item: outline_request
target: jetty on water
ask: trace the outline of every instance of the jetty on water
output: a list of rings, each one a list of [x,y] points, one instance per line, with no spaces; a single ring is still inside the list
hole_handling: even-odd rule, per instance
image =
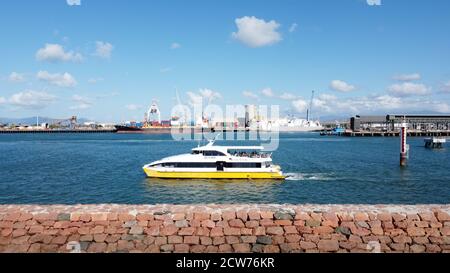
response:
[[[344,136],[353,137],[399,137],[400,135],[400,131],[346,131],[340,134],[340,135]],[[413,130],[408,130],[407,132],[407,136],[412,137],[446,137],[450,136],[450,130],[423,131]]]
[[[427,148],[443,148],[443,147],[446,142],[446,138],[440,137],[431,137],[433,138],[428,138],[424,139],[426,149]]]
[[[401,126],[404,122],[408,124],[406,136],[411,137],[450,137],[450,115],[397,115],[375,116],[363,116],[357,115],[350,118],[348,122],[340,123],[345,126],[345,130],[342,130],[337,134],[332,127],[332,125],[321,132],[321,135],[335,135],[351,137],[399,137],[401,132]]]
[[[63,129],[59,129],[37,130],[23,130],[7,129],[5,130],[0,130],[0,134],[62,134],[79,133],[86,134],[107,133],[114,133],[118,131],[115,129],[66,129],[68,130]]]

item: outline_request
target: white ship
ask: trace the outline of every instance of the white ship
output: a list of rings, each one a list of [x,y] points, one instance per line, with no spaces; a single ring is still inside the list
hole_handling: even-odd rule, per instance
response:
[[[324,128],[319,121],[315,121],[303,119],[295,118],[291,118],[285,117],[287,118],[280,119],[276,121],[272,124],[272,130],[277,130],[281,132],[309,132],[320,131],[324,129]]]
[[[280,166],[272,164],[271,154],[265,153],[262,146],[215,146],[213,140],[208,145],[192,149],[192,153],[173,156],[156,161],[146,165],[142,168],[148,177],[155,178],[186,179],[278,179],[283,180],[285,177],[282,172]]]
[[[309,132],[322,131],[324,128],[318,120],[312,120],[311,115],[312,107],[314,99],[314,91],[312,91],[312,95],[310,104],[306,114],[306,119],[297,118],[292,116],[288,116],[284,118],[279,119],[270,121],[263,121],[259,122],[258,127],[262,130],[272,131],[287,132]]]

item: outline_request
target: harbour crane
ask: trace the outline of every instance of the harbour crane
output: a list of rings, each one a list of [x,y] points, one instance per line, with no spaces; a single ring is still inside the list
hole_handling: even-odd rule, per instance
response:
[[[62,124],[67,122],[70,129],[75,129],[75,128],[77,124],[77,116],[73,116],[67,119],[63,119],[53,120],[52,123],[53,126],[61,127]]]
[[[149,108],[146,114],[146,119],[147,123],[156,122],[159,124],[161,124],[161,114],[158,106],[155,100],[153,100],[153,102],[151,106]]]

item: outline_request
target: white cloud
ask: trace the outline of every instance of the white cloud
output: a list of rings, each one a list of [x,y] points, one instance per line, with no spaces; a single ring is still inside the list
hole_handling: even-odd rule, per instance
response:
[[[266,88],[261,91],[261,92],[264,96],[269,97],[273,97],[275,96],[271,88]]]
[[[187,93],[189,100],[189,105],[193,106],[197,105],[201,105],[203,101],[203,97],[200,95],[193,92],[188,91]]]
[[[442,84],[441,88],[440,88],[442,92],[446,93],[450,93],[450,81],[447,82],[443,84]]]
[[[37,78],[40,80],[48,82],[50,84],[55,85],[61,87],[73,87],[77,85],[77,83],[73,76],[67,72],[63,74],[58,73],[54,74],[50,74],[49,72],[45,71],[39,71],[37,74]]]
[[[27,90],[22,92],[14,94],[10,97],[8,101],[11,105],[16,106],[22,108],[39,109],[44,108],[52,103],[56,100],[56,97],[45,92],[41,92],[32,90]]]
[[[135,111],[143,108],[142,107],[141,105],[131,104],[129,104],[125,106],[125,108],[131,111]]]
[[[327,102],[329,112],[333,113],[346,113],[353,114],[378,112],[387,111],[397,110],[402,108],[402,101],[400,98],[394,97],[387,95],[374,95],[376,96],[360,97],[349,98],[342,100],[336,100]]]
[[[104,81],[104,78],[98,77],[100,78],[90,78],[88,81],[88,83],[93,84],[95,84],[99,82]]]
[[[253,48],[271,45],[276,43],[282,40],[281,34],[277,30],[280,25],[276,21],[272,20],[268,22],[264,21],[263,19],[259,19],[253,16],[252,17],[246,16],[244,17],[235,19],[235,21],[238,31],[232,33],[232,37],[237,40],[248,46]]]
[[[207,100],[208,100],[209,103],[217,99],[218,99],[222,98],[221,94],[212,90],[208,89],[200,89],[199,92],[201,96]]]
[[[336,96],[329,94],[320,94],[319,97],[319,99],[323,100],[328,101],[336,100],[337,98]]]
[[[308,103],[304,100],[300,99],[296,100],[295,99],[292,103],[292,107],[293,106],[295,111],[299,113],[301,113],[305,112],[308,107]]]
[[[176,49],[181,48],[181,44],[175,42],[171,44],[170,48],[172,49]]]
[[[95,96],[95,99],[103,99],[117,96],[121,93],[115,91],[113,92],[104,94],[100,94]]]
[[[280,97],[281,99],[286,100],[292,100],[296,99],[296,96],[294,94],[288,93],[283,93]]]
[[[189,98],[189,105],[193,106],[202,104],[204,99],[206,100],[208,104],[214,101],[214,100],[221,99],[222,95],[218,92],[214,91],[210,89],[199,89],[198,93],[191,92],[187,92],[187,94]]]
[[[294,23],[290,26],[289,31],[290,33],[295,32],[298,26],[297,23]]]
[[[374,98],[375,106],[376,108],[377,106],[376,105],[381,108],[390,109],[401,108],[402,104],[402,100],[401,99],[397,97],[393,97],[388,95],[380,95],[382,96],[377,96]],[[364,102],[368,105],[370,105],[370,102],[368,101]],[[365,100],[367,99],[362,99]]]
[[[325,100],[320,98],[314,98],[312,102],[313,107],[311,108],[316,109],[321,109],[322,111],[329,112],[331,111],[329,104],[329,100]]]
[[[446,103],[438,102],[439,103],[435,103],[433,109],[438,112],[441,113],[450,113],[450,105]]]
[[[399,97],[407,96],[411,96],[416,95],[420,96],[427,95],[430,93],[431,89],[423,84],[419,84],[407,82],[400,84],[394,84],[388,87],[388,89],[389,93],[395,96],[401,96]]]
[[[386,94],[378,94],[367,96],[344,98],[338,98],[332,95],[324,94],[313,100],[313,110],[314,116],[335,114],[352,116],[351,115],[359,114],[368,115],[366,114],[382,115],[396,113],[421,112],[421,111],[426,112],[433,111],[441,113],[450,113],[450,107],[448,103],[440,101],[426,100],[428,99],[409,97],[398,97]],[[305,100],[300,99],[293,102],[292,105],[295,111],[302,113],[306,112],[308,104]]]
[[[8,79],[9,81],[14,82],[23,82],[25,80],[24,75],[16,72],[12,72],[9,76]]]
[[[91,100],[89,98],[78,95],[73,95],[72,98],[73,101],[86,104],[92,104]]]
[[[94,56],[96,56],[105,59],[109,59],[111,56],[114,47],[111,43],[99,41],[97,41],[96,44],[96,50],[94,54]]]
[[[81,4],[81,0],[66,0],[67,4],[70,6],[80,6]]]
[[[381,0],[366,0],[367,4],[371,6],[380,6],[381,4]]]
[[[164,67],[166,68],[161,68],[160,71],[162,73],[166,73],[172,71],[172,68],[170,67]]]
[[[7,100],[3,97],[0,97],[0,105],[5,104]]]
[[[65,52],[64,47],[58,44],[46,44],[44,48],[39,49],[36,54],[36,59],[40,61],[59,62],[66,62],[70,61],[74,62],[78,62],[82,61],[83,57],[80,53],[76,53],[72,51],[68,52]]]
[[[350,92],[354,90],[355,88],[356,87],[352,85],[340,80],[333,80],[330,84],[330,88],[336,91],[343,92]]]
[[[250,98],[253,99],[259,99],[258,95],[257,95],[250,91],[243,91],[243,93],[242,93],[244,97]]]
[[[73,110],[83,110],[88,109],[92,107],[93,103],[89,98],[78,95],[73,95],[71,100],[77,103],[77,105],[71,106],[70,109]]]
[[[83,110],[88,109],[92,107],[92,105],[88,104],[82,104],[84,103],[72,106],[69,107],[70,110]]]
[[[394,76],[393,79],[399,81],[410,81],[419,80],[421,79],[421,75],[418,73],[415,73],[411,74],[403,74]]]

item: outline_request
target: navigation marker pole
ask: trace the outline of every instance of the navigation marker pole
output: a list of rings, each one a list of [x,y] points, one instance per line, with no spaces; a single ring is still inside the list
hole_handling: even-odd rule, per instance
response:
[[[409,146],[406,141],[407,135],[407,124],[405,119],[402,120],[400,131],[400,139],[401,143],[400,148],[400,166],[403,167],[407,165],[407,160],[409,156]]]

